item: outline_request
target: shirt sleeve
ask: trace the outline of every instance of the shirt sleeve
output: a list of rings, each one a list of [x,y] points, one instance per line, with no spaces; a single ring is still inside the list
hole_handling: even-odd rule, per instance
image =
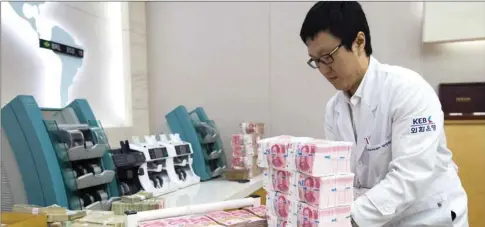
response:
[[[430,86],[417,85],[411,86],[405,85],[400,89],[396,89],[397,93],[391,102],[392,130],[392,160],[389,165],[387,174],[384,179],[367,192],[356,200],[352,206],[352,216],[358,225],[364,227],[380,227],[398,216],[417,199],[422,197],[424,190],[435,180],[435,165],[437,159],[440,136],[443,132],[443,114],[439,100],[435,92]]]

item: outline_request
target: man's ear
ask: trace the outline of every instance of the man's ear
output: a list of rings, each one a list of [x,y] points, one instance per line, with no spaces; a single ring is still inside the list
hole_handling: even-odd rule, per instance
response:
[[[358,32],[356,38],[354,40],[354,47],[356,52],[360,55],[360,53],[364,53],[365,51],[366,40],[365,39],[365,35],[362,31]]]

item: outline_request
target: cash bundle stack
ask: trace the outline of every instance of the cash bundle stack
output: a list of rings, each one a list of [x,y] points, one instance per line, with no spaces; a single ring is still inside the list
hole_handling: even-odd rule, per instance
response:
[[[47,226],[51,227],[55,227],[70,226],[72,222],[76,219],[82,218],[82,217],[86,216],[86,211],[77,210],[73,211],[67,209],[63,207],[57,205],[53,205],[46,207],[42,207],[34,205],[20,204],[15,204],[12,208],[12,212],[16,213],[20,213],[36,215],[42,215],[46,216]]]
[[[15,213],[26,213],[36,215],[45,215],[46,217],[48,227],[97,227],[101,226],[108,227],[124,227],[126,216],[124,215],[117,215],[112,211],[79,210],[72,211],[56,205],[46,207],[42,207],[31,205],[15,204],[12,210]]]
[[[350,217],[351,205],[353,201],[353,181],[354,177],[350,169],[350,156],[352,143],[323,140],[304,137],[280,136],[259,140],[259,151],[258,165],[263,168],[264,176],[263,186],[267,193],[266,201],[268,226],[272,227],[281,226],[300,226],[323,227],[333,226],[338,227],[351,227]]]
[[[164,199],[162,198],[153,197],[153,193],[142,191],[140,191],[132,195],[122,196],[120,200],[113,202],[111,209],[116,215],[124,215],[125,211],[144,211],[160,209],[164,209]]]
[[[71,225],[61,226],[64,227],[101,227],[99,226],[108,227],[125,227],[126,222],[125,224],[126,215],[115,215],[113,211],[102,211],[88,210],[86,216],[82,218],[75,220]]]
[[[240,124],[241,133],[232,135],[231,143],[232,149],[232,168],[226,171],[226,177],[229,180],[245,180],[250,179],[261,174],[263,170],[257,165],[258,155],[258,142],[264,133],[264,123],[259,123],[245,122]]]
[[[263,206],[259,206],[257,207],[252,207],[244,209],[229,211],[216,211],[208,213],[204,215],[192,215],[177,217],[167,218],[158,220],[146,221],[139,224],[139,227],[198,227],[202,226],[221,227],[266,227],[265,210],[267,209]]]

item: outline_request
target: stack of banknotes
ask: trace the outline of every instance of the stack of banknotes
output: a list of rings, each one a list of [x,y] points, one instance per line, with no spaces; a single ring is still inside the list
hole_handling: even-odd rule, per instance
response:
[[[150,192],[140,191],[136,193],[136,194],[124,196],[121,197],[121,201],[124,203],[135,203],[143,201],[147,199],[151,199],[153,197],[153,193]]]
[[[205,215],[223,226],[238,227],[242,227],[246,226],[249,222],[249,220],[240,218],[227,212],[223,211],[215,211],[217,212],[212,212]]]
[[[116,201],[112,203],[112,207],[111,210],[117,215],[124,215],[125,211],[144,211],[160,209],[164,209],[164,200],[161,198],[154,198],[152,193],[148,193],[143,191],[141,191],[133,195],[127,196],[123,196],[120,201]]]
[[[146,221],[139,224],[139,227],[203,227],[201,226],[208,227],[223,227],[225,226],[219,224],[213,220],[205,216],[200,216],[197,215],[193,216],[187,216],[168,218],[156,220]]]
[[[259,205],[261,206],[249,207],[243,209],[246,210],[257,216],[261,218],[266,218],[266,206],[264,205]]]
[[[266,219],[259,217],[250,212],[246,210],[236,210],[228,212],[231,215],[247,221],[247,223],[243,226],[248,227],[263,227],[267,226],[267,222]]]
[[[12,209],[13,212],[20,213],[25,213],[37,215],[45,215],[47,218],[47,223],[49,227],[62,227],[69,226],[72,220],[80,218],[86,216],[86,211],[76,210],[78,211],[72,211],[57,205],[54,205],[46,207],[41,207],[33,205],[19,204],[15,204]]]
[[[71,224],[71,225],[65,227],[123,227],[125,226],[125,222],[126,216],[124,215],[115,215],[114,212],[110,211],[88,211],[88,212],[86,216],[79,219],[74,220]]]

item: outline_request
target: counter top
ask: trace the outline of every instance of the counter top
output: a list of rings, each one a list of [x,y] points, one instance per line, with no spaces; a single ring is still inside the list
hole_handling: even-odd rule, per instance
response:
[[[244,198],[252,194],[263,186],[263,176],[262,174],[245,183],[240,183],[223,179],[222,177],[190,186],[162,196],[160,197],[165,199],[165,207],[168,208],[199,204],[215,202],[236,199]]]

